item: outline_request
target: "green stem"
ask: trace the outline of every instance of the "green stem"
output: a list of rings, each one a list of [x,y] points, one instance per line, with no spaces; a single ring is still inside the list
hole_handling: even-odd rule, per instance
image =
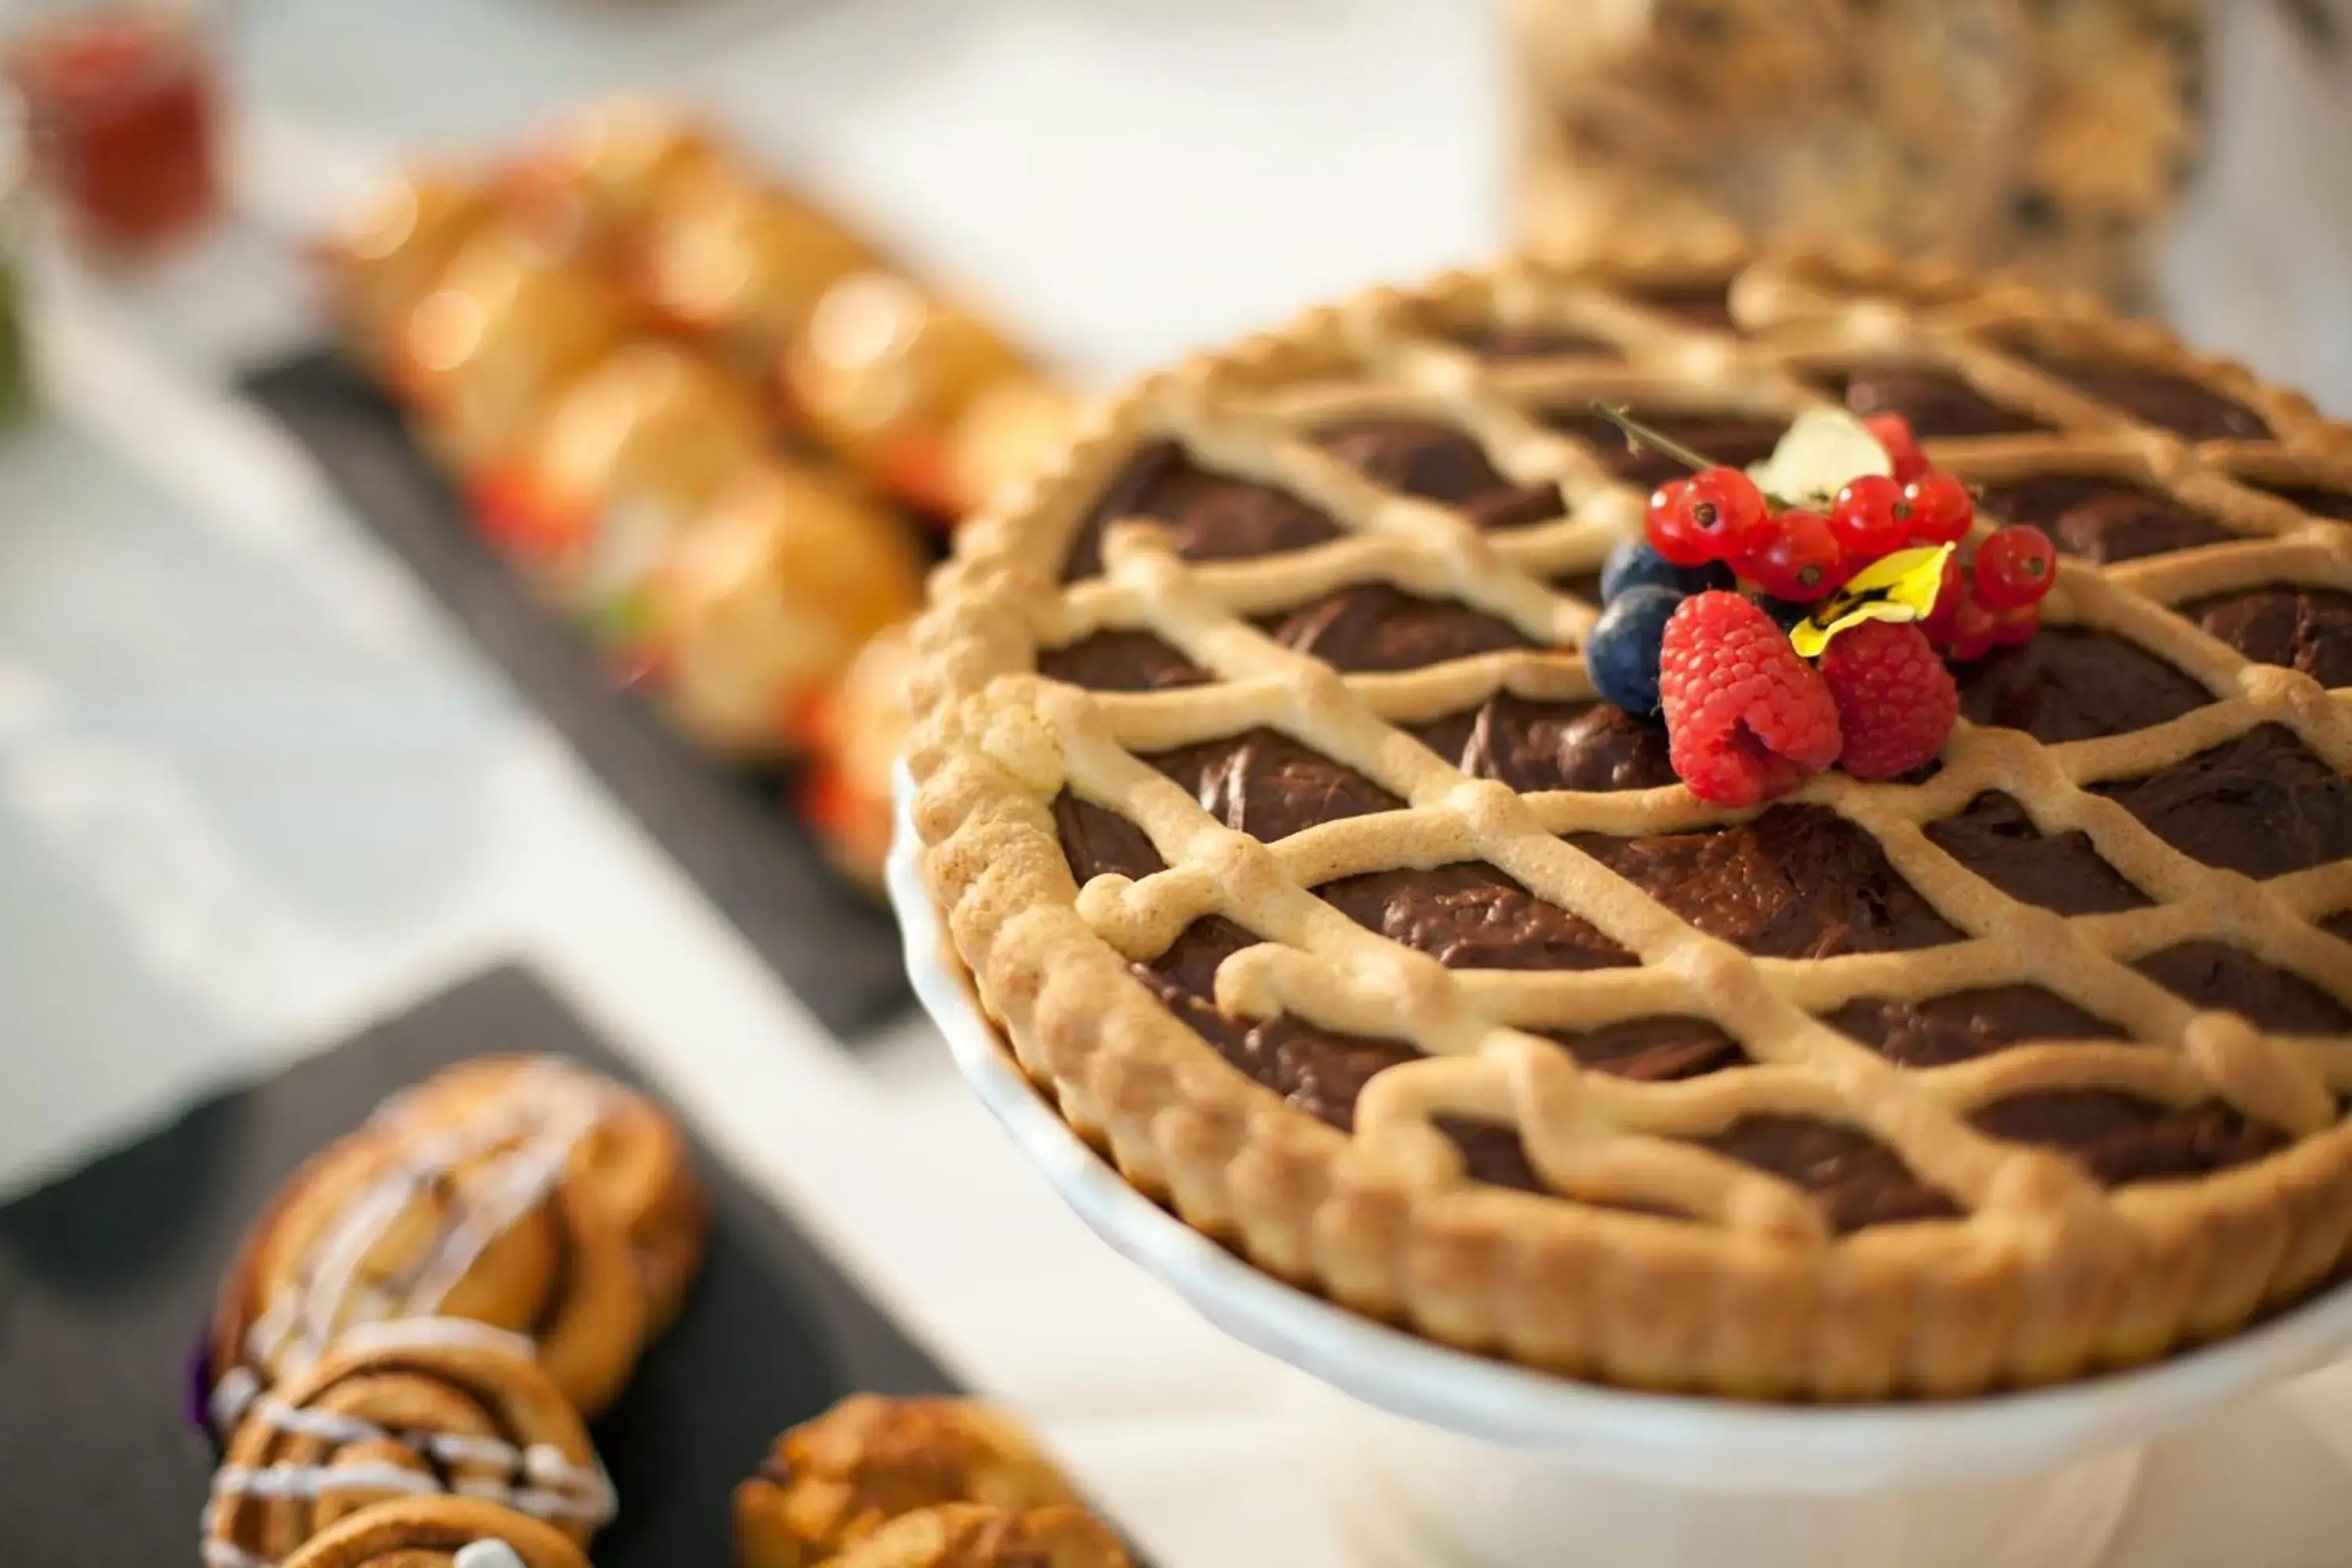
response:
[[[1637,451],[1644,445],[1696,471],[1723,465],[1633,416],[1625,405],[1612,405],[1596,400],[1590,405],[1594,413],[1618,428],[1626,437],[1630,447]],[[1788,510],[1792,503],[1765,491],[1765,500],[1773,510]]]
[[[1617,427],[1628,439],[1629,447],[1636,450],[1645,446],[1690,468],[1694,472],[1717,465],[1714,460],[1633,416],[1627,406],[1609,405],[1596,400],[1591,405],[1593,412]]]

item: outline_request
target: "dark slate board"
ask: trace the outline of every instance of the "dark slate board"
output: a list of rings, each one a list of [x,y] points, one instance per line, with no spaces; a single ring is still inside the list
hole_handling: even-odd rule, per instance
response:
[[[186,1418],[187,1362],[223,1272],[249,1220],[302,1159],[359,1122],[388,1093],[467,1057],[528,1048],[560,1053],[625,1079],[629,1071],[530,974],[509,967],[490,973],[261,1084],[209,1100],[170,1126],[0,1210],[0,1561],[14,1568],[117,1568],[192,1563],[212,1456]],[[620,1517],[593,1547],[600,1568],[721,1568],[732,1562],[729,1495],[778,1432],[856,1389],[906,1394],[952,1389],[949,1377],[772,1206],[704,1159],[715,1215],[708,1261],[678,1324],[648,1352],[624,1397],[593,1431],[623,1503]]]
[[[247,374],[241,389],[309,447],[350,507],[403,558],[612,791],[747,937],[812,1012],[838,1037],[861,1034],[910,1003],[896,926],[877,900],[845,882],[788,806],[789,777],[739,770],[700,750],[642,699],[611,687],[585,638],[534,598],[470,528],[457,493],[410,436],[396,407],[351,365],[323,352]]]

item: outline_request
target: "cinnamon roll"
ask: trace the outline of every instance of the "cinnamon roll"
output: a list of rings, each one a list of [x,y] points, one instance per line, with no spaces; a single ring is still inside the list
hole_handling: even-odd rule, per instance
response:
[[[684,1138],[668,1115],[644,1096],[558,1058],[517,1056],[482,1058],[447,1068],[385,1105],[379,1118],[391,1124],[439,1128],[464,1124],[482,1115],[514,1115],[518,1100],[557,1091],[593,1099],[597,1108],[585,1131],[571,1144],[568,1177],[620,1225],[629,1239],[649,1304],[649,1330],[656,1332],[673,1319],[700,1263],[709,1224],[707,1203]]]
[[[226,1430],[260,1391],[307,1373],[343,1333],[357,1324],[424,1316],[465,1317],[534,1339],[541,1366],[583,1415],[601,1412],[626,1381],[653,1317],[639,1252],[608,1195],[575,1175],[616,1100],[612,1088],[577,1070],[532,1063],[501,1094],[436,1115],[437,1093],[395,1103],[302,1167],[251,1231],[223,1289],[214,1326],[210,1360],[215,1425]]]
[[[208,1568],[273,1568],[335,1522],[378,1501],[445,1493],[485,1500],[541,1520],[583,1543],[614,1515],[614,1495],[578,1414],[536,1362],[530,1341],[464,1320],[420,1319],[354,1329],[309,1372],[255,1398],[236,1424],[214,1479],[204,1521],[203,1559]]]
[[[348,1516],[309,1541],[282,1568],[590,1568],[589,1560],[568,1535],[543,1521],[489,1502],[467,1498],[438,1496],[379,1502]]]
[[[1054,1506],[1018,1515],[979,1504],[948,1504],[912,1511],[888,1522],[870,1536],[831,1559],[823,1568],[1132,1568],[1120,1540],[1100,1521],[1079,1507]]]
[[[871,1537],[892,1519],[940,1504],[974,1503],[1013,1515],[1077,1503],[1070,1487],[1017,1424],[982,1404],[950,1398],[894,1399],[859,1394],[779,1437],[761,1472],[738,1486],[733,1502],[740,1568],[809,1568]]]

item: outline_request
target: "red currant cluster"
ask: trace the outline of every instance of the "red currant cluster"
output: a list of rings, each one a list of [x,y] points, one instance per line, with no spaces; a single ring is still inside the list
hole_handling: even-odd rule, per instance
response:
[[[1874,416],[1864,422],[1893,458],[1894,478],[1873,475],[1855,479],[1840,491],[1827,514],[1793,505],[1775,510],[1752,479],[1739,469],[1717,466],[1664,484],[1650,499],[1645,520],[1645,536],[1658,554],[1676,565],[1696,566],[1720,561],[1773,598],[1807,605],[1828,595],[1864,565],[1901,548],[1958,542],[1974,522],[1974,500],[1958,479],[1928,467],[1901,416]]]
[[[1959,479],[1928,466],[1904,416],[1883,412],[1863,421],[1892,459],[1893,476],[1865,475],[1841,489],[1826,514],[1798,506],[1774,510],[1755,482],[1741,470],[1716,465],[1662,486],[1649,500],[1644,531],[1651,547],[1670,563],[1688,567],[1719,561],[1771,597],[1801,605],[1822,599],[1868,563],[1900,549],[1962,543],[1975,522],[1974,499]],[[2032,525],[2008,525],[1993,531],[1965,565],[1958,551],[1948,562],[1934,611],[1923,626],[1932,644],[1952,660],[1969,663],[1998,647],[2022,646],[2039,630],[2041,603],[2056,578],[2056,551],[2048,537]]]
[[[1997,647],[2021,647],[2040,630],[2041,604],[2055,580],[2057,562],[2053,544],[2039,528],[2013,523],[1995,530],[1977,549],[1972,564],[1964,565],[1958,554],[1947,560],[1935,609],[1923,625],[1931,642],[1951,661],[1964,663],[1979,659]]]

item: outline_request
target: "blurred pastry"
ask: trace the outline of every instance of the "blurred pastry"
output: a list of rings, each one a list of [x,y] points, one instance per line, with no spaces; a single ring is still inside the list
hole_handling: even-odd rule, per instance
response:
[[[843,279],[826,292],[783,357],[782,376],[789,401],[813,429],[887,491],[939,519],[956,520],[985,497],[966,493],[957,483],[954,452],[960,423],[975,404],[1001,383],[1034,374],[1013,349],[979,319],[892,274],[869,270]]]
[[[1012,1516],[1077,1503],[1072,1489],[1019,1426],[983,1404],[950,1398],[893,1399],[859,1394],[779,1437],[759,1473],[737,1487],[734,1506],[740,1568],[811,1568],[874,1536],[889,1520],[943,1504],[974,1504]]]
[[[376,1121],[431,1135],[452,1132],[483,1121],[517,1115],[523,1099],[552,1094],[593,1099],[595,1115],[569,1148],[567,1179],[589,1198],[602,1205],[628,1237],[649,1302],[649,1327],[656,1332],[673,1319],[701,1261],[708,1230],[708,1205],[684,1138],[670,1117],[645,1097],[558,1058],[517,1056],[478,1059],[446,1069],[384,1105]]]
[[[1629,245],[1727,254],[1743,234],[1827,245],[1872,240],[1901,252],[2021,266],[2043,283],[2085,286],[2130,302],[2145,284],[2145,244],[2170,210],[2197,152],[2203,0],[1889,0],[1867,7],[1823,0],[1714,0],[1705,5],[1594,5],[1583,0],[1512,0],[1524,126],[1519,224],[1524,240],[1549,258],[1625,254]]]
[[[634,253],[635,239],[669,192],[694,172],[722,161],[711,136],[686,117],[641,94],[622,92],[572,110],[555,119],[526,151],[500,172],[499,186],[509,204],[551,239],[582,253]]]
[[[946,1504],[903,1514],[830,1560],[824,1568],[1130,1568],[1130,1559],[1117,1536],[1097,1518],[1077,1507],[1055,1506],[1019,1514],[977,1504]]]
[[[204,1553],[208,1564],[276,1563],[342,1519],[377,1501],[441,1492],[483,1500],[545,1521],[583,1545],[614,1513],[614,1495],[580,1417],[534,1358],[530,1341],[461,1320],[422,1319],[355,1330],[309,1371],[253,1401],[229,1436],[203,1520]]]
[[[725,751],[754,755],[802,748],[808,740],[812,703],[834,682],[873,633],[911,615],[920,600],[921,561],[907,525],[842,480],[814,468],[770,458],[742,474],[683,537],[646,584],[649,618],[660,645],[665,691],[679,719],[692,732]]]
[[[862,885],[879,889],[893,829],[892,773],[911,723],[906,689],[916,667],[908,626],[902,624],[879,632],[865,645],[835,687],[818,701],[812,722],[813,763],[796,805],[835,861]]]
[[[495,216],[494,203],[478,182],[447,171],[418,167],[390,183],[342,226],[322,240],[320,248],[333,310],[351,346],[370,362],[379,361],[393,335],[467,240]]]
[[[996,381],[975,397],[954,428],[950,444],[949,481],[964,513],[990,506],[1034,474],[1064,447],[1076,414],[1077,401],[1069,393],[1041,379],[1024,376]]]
[[[749,366],[762,368],[803,327],[827,290],[840,279],[872,263],[864,242],[824,214],[731,163],[698,165],[668,185],[646,217],[630,283],[642,306],[671,327],[712,337]]]
[[[436,1495],[381,1502],[352,1513],[313,1538],[278,1568],[590,1568],[588,1558],[566,1534],[538,1520],[485,1500]],[[257,1568],[242,1559],[229,1559],[207,1568]]]
[[[485,467],[468,487],[475,515],[489,536],[531,568],[562,602],[584,614],[607,646],[626,646],[642,617],[641,587],[680,533],[728,483],[750,467],[771,443],[769,419],[753,387],[688,349],[663,340],[643,339],[624,344],[567,386],[549,404],[511,458]]]
[[[580,1146],[612,1113],[614,1089],[588,1074],[533,1065],[499,1093],[457,1114],[395,1100],[385,1112],[314,1157],[295,1174],[249,1233],[218,1299],[209,1358],[215,1425],[226,1430],[262,1391],[309,1373],[347,1331],[360,1324],[425,1316],[466,1318],[532,1337],[543,1368],[583,1415],[597,1415],[626,1382],[655,1314],[637,1244],[600,1187],[577,1178]]]
[[[406,316],[386,368],[387,378],[420,419],[428,437],[462,472],[510,451],[550,397],[614,349],[627,330],[616,302],[592,270],[566,258],[515,224],[499,221],[474,234]]]

